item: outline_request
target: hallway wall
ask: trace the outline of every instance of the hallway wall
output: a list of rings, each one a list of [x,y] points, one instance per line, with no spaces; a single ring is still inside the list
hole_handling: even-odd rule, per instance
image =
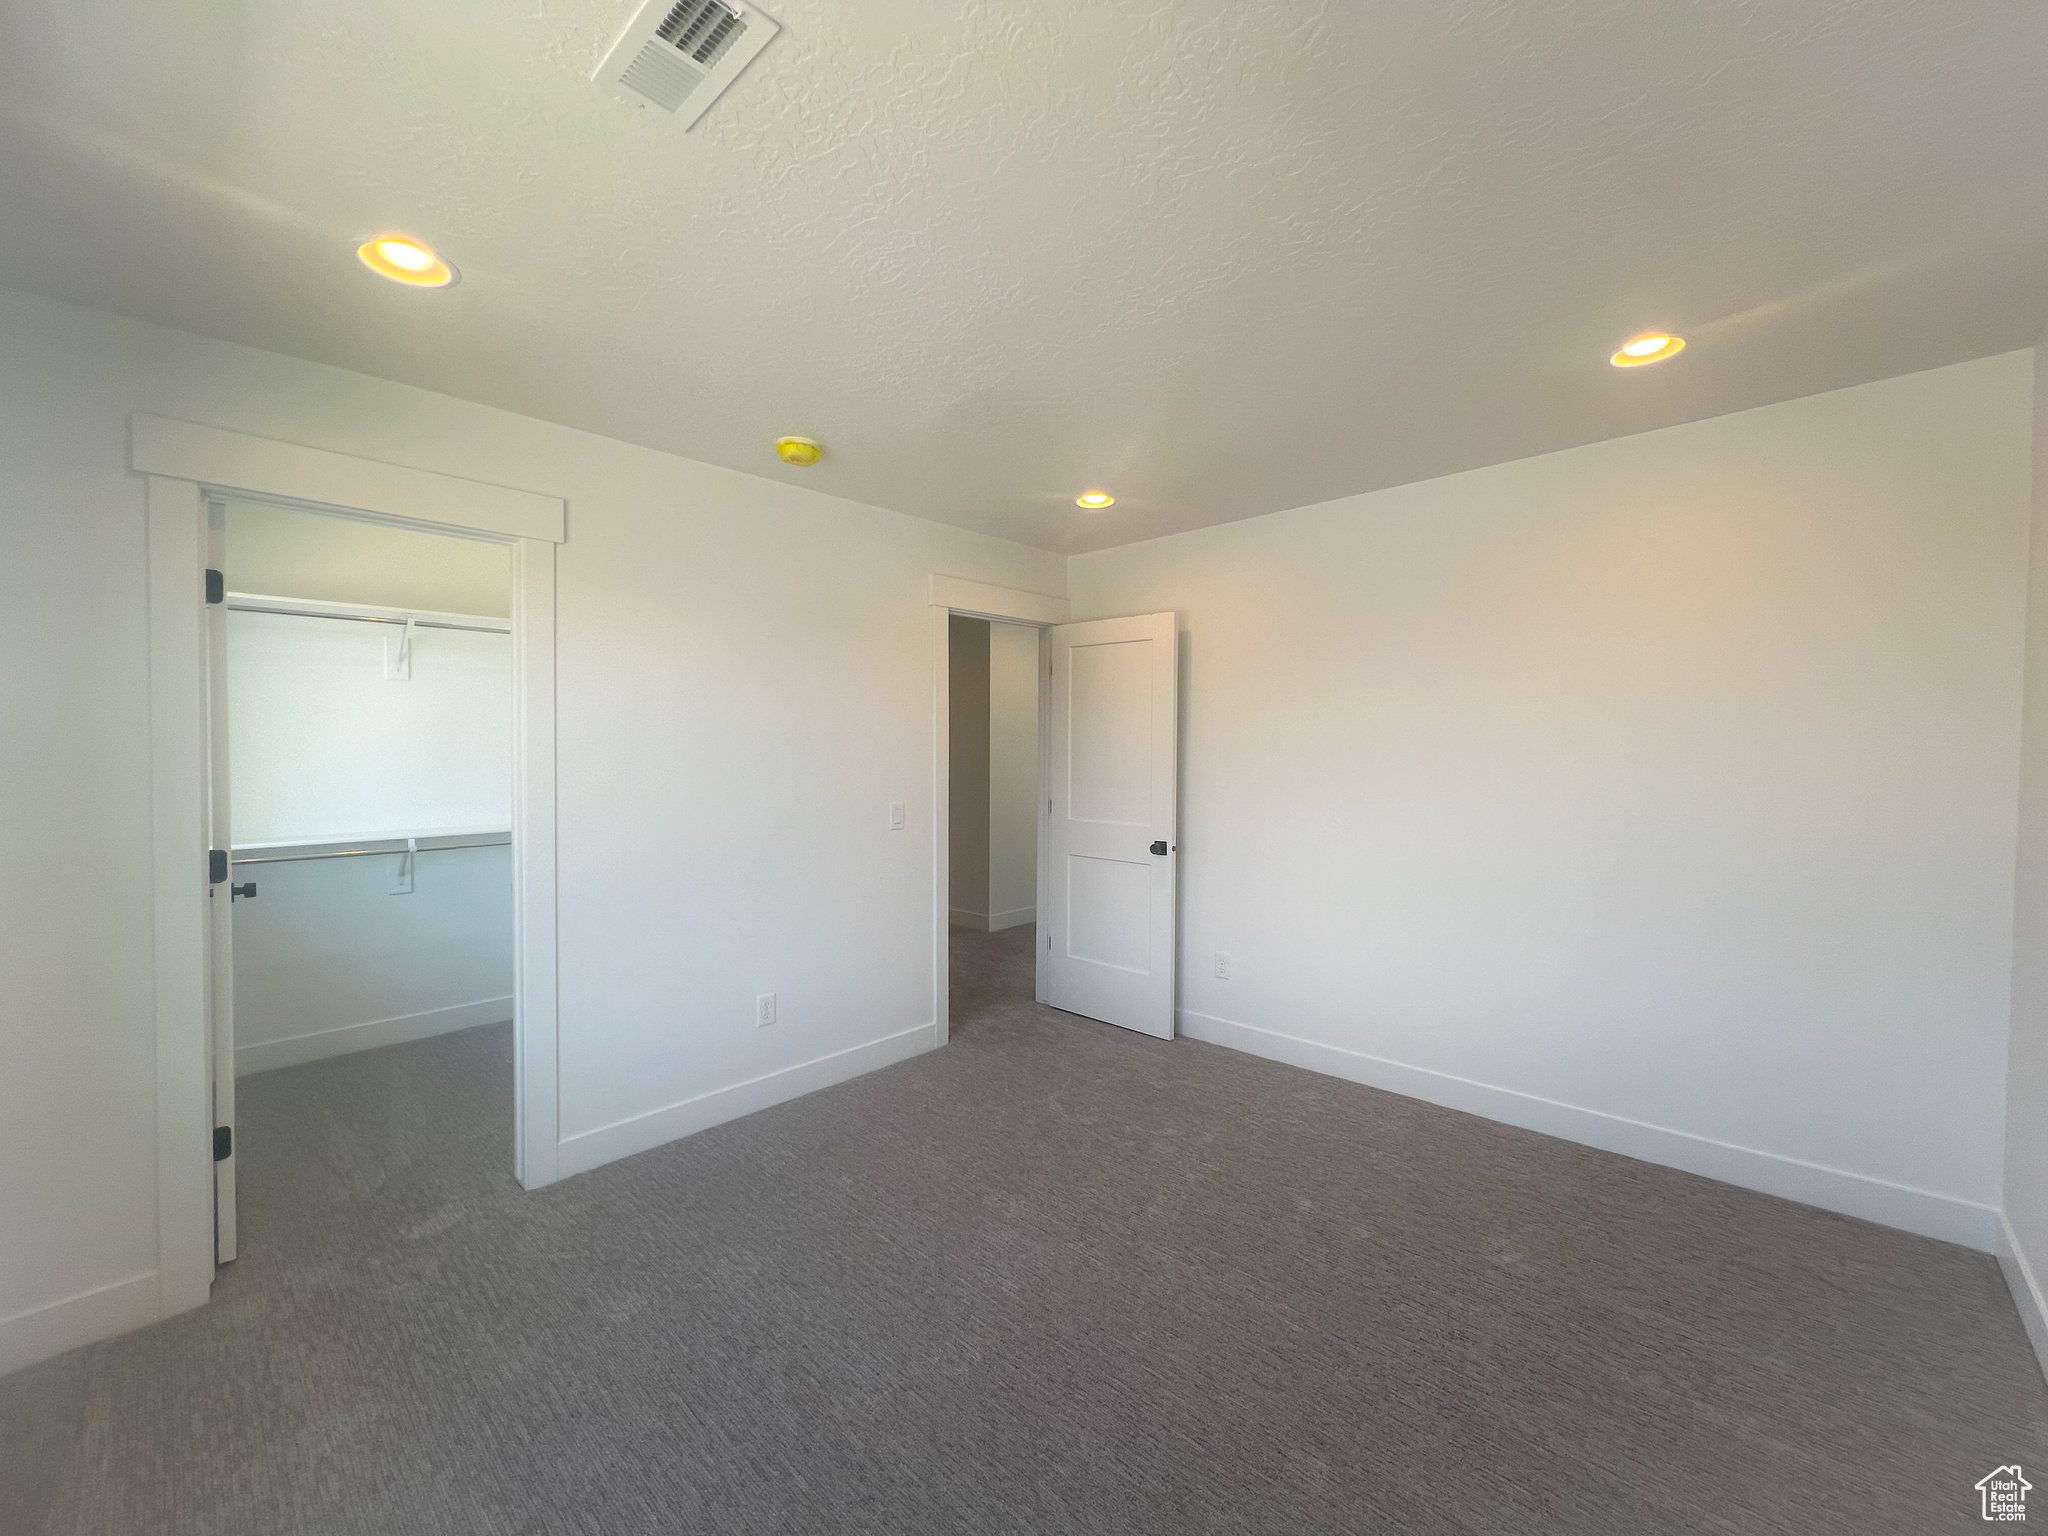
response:
[[[956,614],[949,617],[949,917],[952,925],[987,928],[990,860],[989,812],[990,800],[990,622]]]
[[[997,930],[1034,923],[1036,911],[1039,810],[1039,630],[1028,625],[990,622],[989,929]]]
[[[1038,630],[1031,626],[952,615],[950,621],[950,920],[953,925],[990,932],[1035,921],[1039,816]]]

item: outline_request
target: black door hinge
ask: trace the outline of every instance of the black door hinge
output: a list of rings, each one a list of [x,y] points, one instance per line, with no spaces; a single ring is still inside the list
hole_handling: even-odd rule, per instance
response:
[[[218,605],[224,602],[225,593],[224,576],[220,570],[208,568],[205,572],[205,600],[208,605]]]
[[[209,851],[209,884],[219,884],[229,879],[229,855],[226,850],[214,849]]]
[[[233,1154],[233,1135],[231,1126],[219,1126],[214,1129],[213,1142],[213,1160],[218,1162],[227,1160]]]

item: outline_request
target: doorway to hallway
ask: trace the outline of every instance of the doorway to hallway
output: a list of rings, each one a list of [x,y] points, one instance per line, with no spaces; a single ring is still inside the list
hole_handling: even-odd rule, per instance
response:
[[[953,932],[1001,932],[1033,922],[1034,998],[1062,1010],[1166,1039],[1175,1034],[1179,666],[1176,618],[1172,612],[1048,625],[1030,610],[1047,602],[1013,593],[1011,606],[963,611],[938,603],[937,775],[934,966],[944,1043]],[[1022,880],[1024,787],[1031,783],[1031,886]],[[1030,687],[1023,686],[1021,661],[1032,657]],[[970,594],[1002,597],[999,588]]]

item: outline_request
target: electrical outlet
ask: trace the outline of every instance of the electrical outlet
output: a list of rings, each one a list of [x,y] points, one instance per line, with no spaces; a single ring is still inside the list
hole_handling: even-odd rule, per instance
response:
[[[889,829],[894,830],[903,830],[905,826],[905,802],[892,802],[889,806]]]
[[[776,1023],[776,993],[759,994],[756,1005],[756,1027],[767,1027]]]
[[[1231,979],[1231,957],[1227,952],[1217,951],[1214,958],[1214,973],[1217,979]]]

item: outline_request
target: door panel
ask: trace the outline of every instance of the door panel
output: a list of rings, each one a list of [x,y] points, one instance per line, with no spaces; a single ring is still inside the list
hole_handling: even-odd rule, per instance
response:
[[[215,1161],[215,1240],[217,1264],[234,1260],[237,1250],[236,1157],[232,1148],[235,1119],[232,887],[237,875],[230,863],[227,881],[209,885],[210,916],[208,952],[214,1127],[225,1128],[230,1139],[230,1155]],[[206,612],[208,721],[209,848],[233,852],[230,809],[228,672],[225,603],[210,605]],[[208,567],[225,571],[225,523],[221,506],[208,505]]]
[[[1172,613],[1055,626],[1048,631],[1050,708],[1046,882],[1042,914],[1046,1001],[1062,1009],[1166,1038],[1174,1035],[1175,899],[1177,884],[1177,648]]]
[[[1068,949],[1070,957],[1144,974],[1150,971],[1152,872],[1148,864],[1076,855],[1067,859],[1070,943]]]
[[[1071,748],[1068,778],[1071,817],[1078,821],[1149,827],[1152,817],[1149,732],[1151,640],[1082,645],[1070,649]]]

